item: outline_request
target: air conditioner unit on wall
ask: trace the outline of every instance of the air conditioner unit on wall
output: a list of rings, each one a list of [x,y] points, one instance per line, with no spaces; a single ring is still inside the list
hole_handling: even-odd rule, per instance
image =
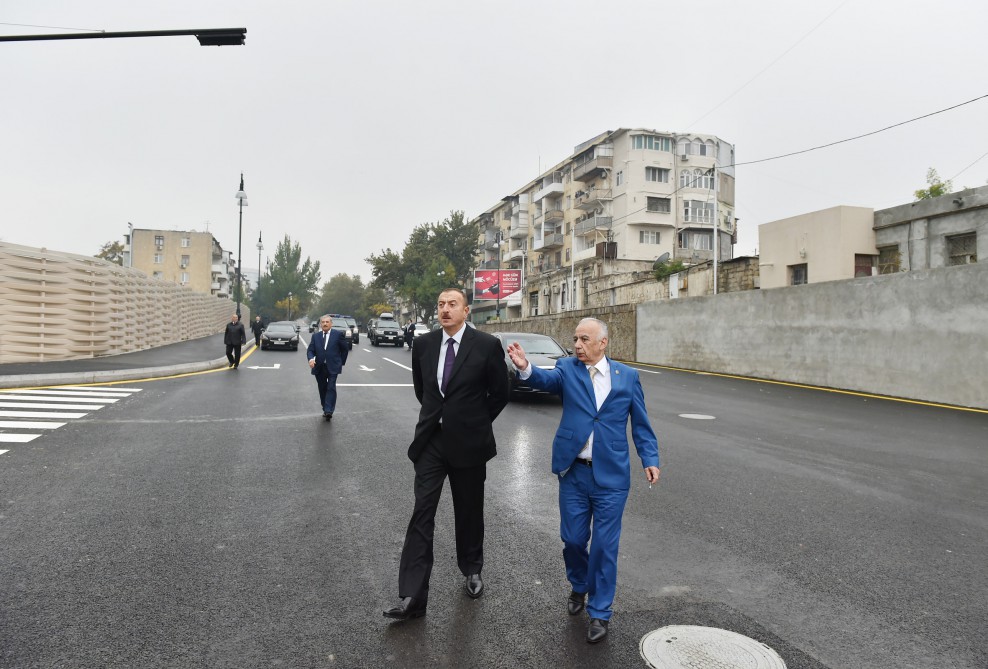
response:
[[[688,162],[688,154],[682,154],[680,158],[681,162]]]

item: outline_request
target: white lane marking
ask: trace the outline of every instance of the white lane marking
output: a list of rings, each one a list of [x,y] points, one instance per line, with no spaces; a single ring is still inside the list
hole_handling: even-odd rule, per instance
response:
[[[0,433],[0,443],[27,443],[42,435],[39,434],[12,434]]]
[[[117,394],[138,392],[143,389],[138,388],[124,387],[126,388],[103,387],[102,386],[98,388],[100,392],[104,392],[119,393]],[[64,390],[62,389],[91,391],[93,387],[87,386],[61,386],[53,389]]]
[[[688,413],[684,414],[679,414],[679,417],[690,419],[701,420],[711,420],[715,419],[715,416],[703,414],[697,414]]]
[[[88,415],[87,413],[65,412],[24,411],[8,411],[0,410],[0,417],[11,418],[56,418],[63,419],[80,418]]]
[[[380,383],[376,384],[372,383],[365,384],[353,383],[355,384],[339,383],[338,382],[337,387],[411,387],[414,385],[410,383]]]
[[[251,369],[255,369],[253,370],[262,369],[276,369],[274,370],[280,369],[280,363],[276,363],[272,366],[250,366],[246,368]]]
[[[0,391],[2,394],[13,393],[25,395],[55,396],[85,398],[94,397],[117,398],[124,398],[129,397],[131,393],[119,393],[67,390],[49,389],[51,390],[10,390]]]
[[[372,372],[376,370],[373,368],[369,368],[364,365],[360,365],[360,369],[361,371],[365,371]]]
[[[0,450],[0,455],[4,454],[5,453],[9,451],[7,450]]]
[[[389,362],[409,371],[412,371],[412,368],[390,359],[386,357],[382,359],[388,362]]]
[[[56,404],[39,403],[17,402],[4,402],[0,401],[0,407],[10,408],[37,409],[54,409],[95,410],[103,408],[103,405],[83,404],[66,404],[62,405]]]
[[[123,398],[100,398],[64,396],[54,396],[48,395],[40,397],[39,396],[14,394],[1,394],[0,399],[5,400],[20,400],[38,402],[38,401],[53,402],[77,402],[81,401],[95,403],[114,403]]]
[[[37,429],[56,429],[65,425],[67,423],[61,422],[27,421],[0,421],[0,428],[14,428]]]
[[[368,353],[371,353],[372,351],[368,349],[364,348],[360,349]]]
[[[643,372],[657,374],[661,374],[662,372],[660,371],[641,368],[637,367],[632,367],[635,369],[640,372]]]

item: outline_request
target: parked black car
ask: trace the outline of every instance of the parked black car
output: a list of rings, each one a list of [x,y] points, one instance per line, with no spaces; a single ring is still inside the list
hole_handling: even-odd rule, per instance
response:
[[[294,324],[285,322],[273,322],[262,332],[261,339],[261,349],[265,350],[277,348],[290,349],[294,351],[298,351],[299,339],[299,335]]]
[[[497,332],[493,335],[502,341],[502,348],[507,348],[508,344],[515,342],[519,343],[522,347],[530,364],[535,365],[542,369],[554,369],[557,359],[569,356],[570,352],[564,348],[553,338],[545,335],[521,332]],[[510,387],[511,395],[534,394],[550,395],[551,393],[533,388],[526,382],[518,378],[518,371],[511,361],[506,352],[505,359]]]

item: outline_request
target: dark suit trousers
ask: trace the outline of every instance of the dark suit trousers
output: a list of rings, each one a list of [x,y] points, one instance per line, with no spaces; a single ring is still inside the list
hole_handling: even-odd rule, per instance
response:
[[[318,387],[321,405],[324,413],[334,413],[337,400],[337,386],[336,388],[337,375],[328,373],[324,367],[317,371],[315,375]]]
[[[226,347],[226,356],[231,364],[238,366],[241,358],[241,353],[242,345],[227,345]]]
[[[456,548],[458,567],[464,576],[481,573],[483,565],[484,518],[484,483],[486,479],[486,463],[471,468],[454,468],[448,465],[436,440],[442,438],[441,433],[436,433],[415,463],[415,505],[407,530],[399,567],[399,597],[412,597],[426,603],[428,598],[429,582],[434,561],[433,542],[436,513],[445,478],[449,478],[454,511]]]

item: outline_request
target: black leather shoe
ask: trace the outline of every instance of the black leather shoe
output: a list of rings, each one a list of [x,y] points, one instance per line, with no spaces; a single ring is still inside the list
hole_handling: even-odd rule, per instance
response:
[[[329,421],[333,418],[333,413],[331,412],[325,412],[324,411],[323,416],[325,420]]]
[[[585,608],[586,593],[579,593],[573,590],[568,598],[567,608],[569,615],[577,615]]]
[[[607,634],[608,621],[596,618],[592,618],[588,629],[587,638],[588,643],[594,644],[603,640]]]
[[[466,577],[466,592],[468,596],[474,599],[479,598],[482,594],[484,585],[480,574],[471,574]]]
[[[406,620],[424,616],[426,612],[426,604],[411,597],[405,597],[395,606],[385,610],[382,616],[397,620]]]

